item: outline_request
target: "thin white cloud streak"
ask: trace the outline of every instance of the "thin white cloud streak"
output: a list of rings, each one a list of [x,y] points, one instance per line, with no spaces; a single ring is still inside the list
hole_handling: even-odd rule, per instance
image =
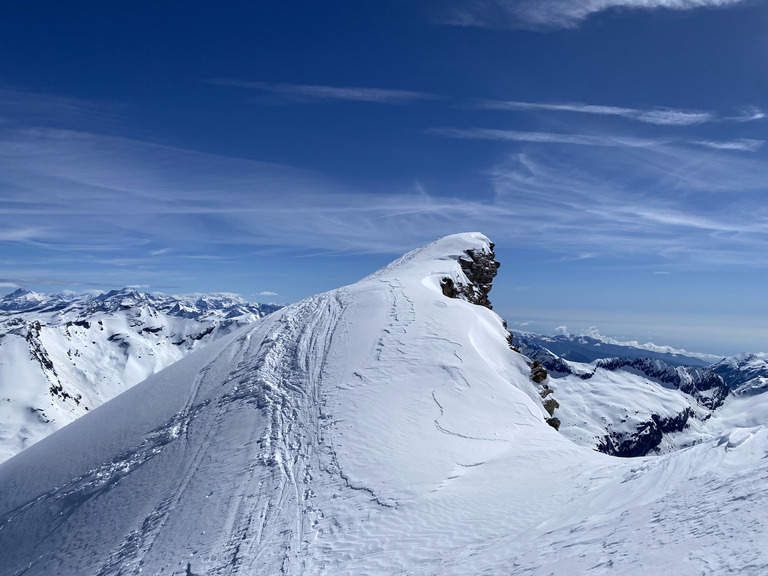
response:
[[[11,131],[0,134],[0,184],[7,192],[0,206],[0,229],[13,223],[44,222],[56,241],[49,244],[47,236],[37,238],[31,232],[10,238],[54,250],[69,250],[73,246],[93,246],[95,252],[106,244],[117,250],[134,251],[146,243],[148,248],[174,249],[176,257],[210,250],[211,246],[285,246],[295,248],[397,253],[440,235],[477,225],[485,217],[500,221],[507,212],[504,208],[452,198],[441,198],[418,193],[374,194],[347,188],[319,174],[276,165],[221,157],[127,140],[63,131]]]
[[[602,335],[596,326],[592,326],[581,331],[581,335],[587,336],[605,343],[622,346],[629,346],[650,351],[671,354],[689,355],[713,362],[719,360],[720,356],[708,354],[702,354],[688,351],[684,349],[677,349],[670,346],[662,345],[658,345],[652,342],[641,343],[637,340],[624,341]]]
[[[570,112],[606,116],[618,116],[649,124],[676,126],[685,126],[706,123],[716,120],[717,116],[712,112],[672,109],[653,109],[647,110],[612,106],[594,105],[579,103],[542,103],[511,101],[482,100],[478,104],[479,108],[491,110],[511,110],[532,111],[536,110]]]
[[[556,155],[518,155],[492,169],[488,176],[496,198],[487,202],[437,196],[408,184],[409,192],[375,193],[342,185],[320,174],[271,164],[221,157],[129,140],[62,131],[0,131],[0,185],[5,192],[0,208],[0,229],[33,231],[8,240],[45,248],[63,262],[85,258],[116,269],[147,266],[150,283],[168,271],[166,259],[212,258],[249,259],[253,250],[279,246],[284,249],[396,254],[445,234],[478,228],[500,242],[547,250],[575,260],[589,255],[592,262],[607,256],[669,261],[677,266],[768,266],[768,211],[763,200],[768,188],[768,165],[763,159],[703,147],[655,146],[560,146]],[[143,257],[153,251],[169,250],[161,260]],[[10,281],[32,275],[0,271]],[[107,258],[100,255],[106,245],[116,253]],[[38,239],[34,235],[35,228],[46,232]]]
[[[89,274],[93,277],[93,281],[72,281],[68,279],[60,279],[56,277],[61,271],[52,269],[53,270],[42,270],[28,271],[29,275],[22,274],[17,277],[0,279],[0,286],[23,288],[33,285],[64,286],[83,287],[96,285],[110,287],[115,285],[108,282],[109,273],[105,273]],[[34,274],[40,274],[38,277]]]
[[[0,126],[20,126],[77,127],[84,129],[99,127],[103,129],[112,126],[118,126],[121,122],[121,113],[126,109],[125,105],[114,103],[100,103],[81,99],[4,89],[0,89],[0,108],[4,116],[0,120]]]
[[[725,117],[724,120],[739,122],[752,122],[766,119],[768,116],[763,110],[757,107],[747,107],[742,110],[740,114],[736,116]]]
[[[443,8],[438,21],[450,25],[492,28],[521,28],[546,29],[573,28],[592,15],[609,10],[623,9],[628,10],[688,10],[702,8],[722,8],[746,2],[748,0],[471,0],[467,2],[453,2],[448,9]]]
[[[50,231],[38,227],[10,228],[0,230],[0,242],[26,242],[38,238],[50,238],[51,236]]]
[[[501,129],[475,128],[464,129],[448,128],[439,127],[426,130],[426,133],[436,135],[459,139],[476,140],[486,140],[508,142],[522,142],[556,144],[568,144],[582,146],[589,146],[612,147],[616,146],[639,147],[657,146],[669,141],[665,139],[654,139],[638,138],[629,136],[572,134],[524,131]]]
[[[752,139],[735,139],[737,140],[725,141],[716,141],[712,140],[694,141],[691,143],[710,148],[722,150],[728,150],[754,152],[761,148],[766,143],[762,140]]]
[[[432,100],[440,98],[435,95],[417,91],[361,87],[341,87],[318,85],[309,85],[278,83],[253,82],[220,79],[216,79],[209,82],[218,85],[253,89],[295,99],[330,100],[337,100],[399,105],[410,104],[422,100]]]
[[[460,129],[439,127],[427,129],[425,133],[457,139],[550,144],[563,144],[581,146],[644,148],[672,144],[676,141],[670,139],[663,139],[641,138],[630,136],[606,135],[593,135],[539,132],[499,129],[477,128]],[[765,141],[753,139],[738,139],[727,141],[706,140],[700,141],[677,141],[721,150],[753,152],[761,148]]]
[[[541,245],[566,246],[574,257],[587,250],[599,257],[631,257],[646,260],[665,259],[679,268],[710,266],[733,266],[764,267],[768,265],[768,213],[763,200],[768,188],[768,163],[709,150],[661,146],[654,148],[619,148],[587,153],[585,149],[571,148],[572,153],[546,157],[519,155],[493,169],[491,175],[500,202],[515,206],[519,220],[535,222],[529,242]]]

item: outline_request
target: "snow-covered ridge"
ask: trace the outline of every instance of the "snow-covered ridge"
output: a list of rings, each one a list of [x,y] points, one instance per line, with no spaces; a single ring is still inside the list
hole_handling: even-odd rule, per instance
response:
[[[254,304],[233,296],[170,296],[127,288],[96,295],[48,295],[18,290],[0,299],[0,462],[6,459],[196,349],[279,308],[273,305]]]
[[[490,254],[490,242],[480,234],[461,234],[435,242],[362,281],[288,306],[197,351],[0,466],[0,575],[215,574],[241,575],[358,574],[395,575],[537,574],[681,574],[764,572],[768,569],[767,525],[763,511],[768,501],[768,428],[755,422],[766,412],[756,412],[738,422],[736,406],[727,430],[696,446],[655,458],[619,459],[576,445],[545,423],[545,412],[526,358],[510,349],[503,321],[487,307],[444,295],[441,284],[447,276],[455,285],[472,283],[459,262],[468,249]]]

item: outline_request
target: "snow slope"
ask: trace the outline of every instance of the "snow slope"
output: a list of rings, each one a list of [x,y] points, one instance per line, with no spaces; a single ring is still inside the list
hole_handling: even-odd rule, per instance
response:
[[[618,459],[575,445],[544,422],[544,411],[525,358],[509,349],[502,320],[487,308],[444,296],[445,277],[456,287],[470,282],[459,261],[469,249],[491,255],[490,241],[477,233],[450,236],[413,252],[357,284],[322,294],[281,310],[201,349],[0,465],[0,575],[232,574],[435,574],[759,574],[768,572],[768,533],[763,510],[768,502],[768,430],[763,422],[742,421],[710,442],[656,458]]]
[[[45,295],[20,289],[0,299],[0,463],[8,458],[193,351],[241,326],[275,310],[277,306],[249,303],[239,298],[210,296],[170,296],[144,293],[131,289],[117,290],[96,296]]]

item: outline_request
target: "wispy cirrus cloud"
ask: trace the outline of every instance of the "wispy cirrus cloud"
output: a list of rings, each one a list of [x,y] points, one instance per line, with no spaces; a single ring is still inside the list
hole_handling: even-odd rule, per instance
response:
[[[123,263],[132,267],[147,262],[145,255],[151,252],[183,259],[191,254],[217,256],[222,247],[274,247],[367,253],[397,253],[431,238],[460,229],[479,227],[483,221],[504,219],[506,208],[467,200],[434,196],[417,189],[379,193],[351,188],[321,174],[273,164],[224,157],[127,139],[68,131],[38,130],[0,131],[0,185],[6,191],[0,211],[0,228],[26,230],[5,239],[55,252],[82,251],[97,259],[104,250],[116,253],[107,264]],[[34,235],[37,229],[46,230],[46,235]]]
[[[300,101],[315,100],[336,100],[400,105],[411,104],[418,101],[439,99],[437,95],[417,91],[363,87],[347,87],[278,83],[254,82],[220,79],[213,79],[210,83],[219,85],[251,89],[274,94],[282,97]]]
[[[617,147],[643,148],[675,143],[691,144],[721,150],[748,152],[754,152],[763,146],[765,141],[756,139],[712,140],[688,140],[665,138],[643,138],[613,134],[595,135],[572,133],[556,133],[483,128],[470,128],[464,129],[440,127],[425,130],[427,134],[467,140],[484,140],[506,142],[535,143],[550,144],[563,144],[579,146]]]
[[[454,2],[446,9],[443,5],[438,21],[450,25],[492,28],[521,28],[544,29],[573,28],[592,15],[609,10],[656,10],[660,9],[675,10],[688,10],[700,8],[722,8],[746,2],[748,0],[471,0],[467,2]]]
[[[456,230],[481,229],[501,243],[548,251],[568,261],[599,262],[606,257],[648,258],[650,271],[669,261],[677,267],[746,265],[768,267],[768,214],[764,201],[768,179],[768,163],[755,155],[736,154],[722,147],[684,145],[684,141],[617,136],[479,129],[433,129],[434,135],[543,145],[517,154],[487,170],[484,201],[473,192],[435,193],[436,184],[348,185],[318,172],[198,152],[129,139],[71,130],[4,128],[0,129],[0,267],[0,275],[8,281],[75,281],[90,285],[125,284],[125,278],[151,284],[184,283],[185,274],[210,275],[211,268],[239,269],[268,252],[396,254]],[[24,269],[33,253],[36,270]]]
[[[754,139],[746,139],[742,138],[737,140],[724,141],[708,140],[694,141],[691,143],[710,148],[722,150],[729,150],[753,152],[761,148],[766,143],[762,140]]]
[[[534,143],[567,144],[583,146],[615,146],[642,147],[655,146],[668,142],[668,139],[661,139],[639,138],[631,136],[573,134],[482,128],[473,128],[463,129],[439,127],[429,129],[425,132],[429,134],[459,139],[476,140],[489,140],[507,142],[527,142]]]
[[[767,119],[768,115],[760,108],[754,106],[750,106],[741,109],[740,113],[734,116],[725,117],[724,120],[738,122],[749,122]]]
[[[4,116],[0,120],[0,126],[36,126],[57,127],[77,126],[81,129],[87,129],[97,126],[103,128],[121,124],[121,112],[127,109],[125,105],[114,103],[98,103],[83,99],[5,89],[0,89],[0,110]]]
[[[52,250],[59,261],[88,259],[113,268],[161,266],[145,256],[153,248],[174,259],[194,254],[248,259],[250,251],[267,247],[364,253],[396,253],[455,230],[481,229],[501,241],[522,242],[576,259],[597,259],[608,254],[653,254],[680,262],[745,263],[768,266],[768,213],[763,200],[768,180],[768,165],[759,158],[736,156],[720,149],[683,147],[661,143],[650,146],[561,146],[557,154],[519,154],[489,171],[488,178],[496,196],[489,202],[434,195],[422,187],[378,193],[341,184],[321,174],[270,164],[211,155],[130,140],[61,131],[0,133],[0,162],[4,167],[0,181],[7,193],[0,211],[0,227],[34,228],[32,222],[54,238],[23,235],[5,240]],[[21,274],[6,274],[6,278],[22,278]],[[114,253],[105,258],[104,245]]]
[[[476,105],[480,108],[491,110],[552,111],[570,112],[606,116],[617,116],[655,125],[684,126],[700,124],[717,120],[717,115],[711,112],[690,110],[670,109],[639,109],[613,106],[595,105],[580,103],[542,103],[511,101],[482,100]]]
[[[547,242],[552,246],[568,246],[568,254],[575,256],[587,251],[599,258],[612,256],[669,260],[679,269],[700,266],[767,266],[768,259],[761,251],[768,248],[768,213],[761,196],[768,190],[768,164],[760,159],[725,154],[721,151],[667,145],[647,148],[601,148],[588,150],[577,147],[562,150],[559,155],[518,154],[493,168],[490,174],[499,201],[515,206],[519,221],[536,221],[536,227],[528,231],[542,243]]]
[[[51,238],[51,230],[32,225],[21,227],[15,227],[9,222],[9,226],[1,230],[0,231],[0,242],[25,242],[40,238]],[[0,215],[2,212],[2,204],[0,204]]]

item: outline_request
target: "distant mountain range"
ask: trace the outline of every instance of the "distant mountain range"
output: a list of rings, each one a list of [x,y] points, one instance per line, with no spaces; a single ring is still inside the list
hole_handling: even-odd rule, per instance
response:
[[[563,334],[552,336],[524,333],[520,334],[531,347],[544,348],[565,360],[582,363],[588,363],[600,359],[618,357],[630,359],[643,358],[659,359],[672,366],[700,366],[704,367],[710,365],[717,357],[711,355],[693,354],[682,351],[675,351],[665,346],[642,347],[628,343],[616,343],[604,338],[598,338],[587,335],[579,335]]]
[[[126,288],[96,295],[42,294],[21,289],[0,298],[0,461],[4,460],[195,350],[279,308],[275,305],[250,303],[236,297],[211,295],[171,296]]]

